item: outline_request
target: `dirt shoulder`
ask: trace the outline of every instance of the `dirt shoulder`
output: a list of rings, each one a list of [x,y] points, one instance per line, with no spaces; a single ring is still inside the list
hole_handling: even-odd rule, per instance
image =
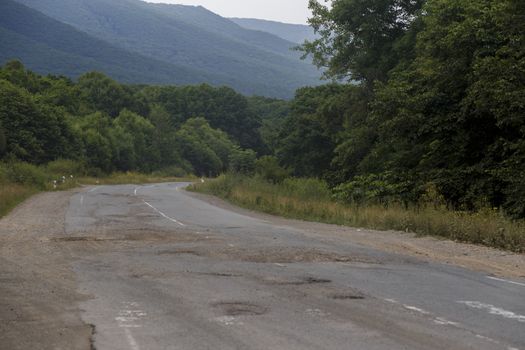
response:
[[[71,252],[64,247],[50,241],[48,237],[56,237],[64,234],[65,213],[74,190],[64,192],[42,193],[27,200],[0,221],[0,348],[13,350],[24,349],[72,349],[87,350],[91,348],[90,339],[93,331],[91,327],[83,323],[76,305],[86,297],[77,294],[77,285],[74,273],[69,267],[73,259]]]
[[[348,239],[357,244],[388,252],[416,257],[426,261],[438,262],[462,267],[500,277],[517,278],[525,278],[525,254],[517,254],[492,248],[477,245],[461,243],[432,237],[417,237],[413,234],[395,231],[380,231],[303,221],[284,218],[241,208],[216,197],[187,191],[189,195],[207,202],[213,205],[245,215],[269,221],[273,223],[302,229],[309,234],[324,238]]]

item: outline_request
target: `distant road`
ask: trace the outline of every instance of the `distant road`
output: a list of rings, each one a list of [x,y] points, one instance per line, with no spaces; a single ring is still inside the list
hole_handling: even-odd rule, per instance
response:
[[[302,227],[294,222],[244,214],[210,204],[183,190],[184,183],[143,186],[99,186],[75,193],[67,202],[56,193],[56,207],[64,200],[65,218],[46,221],[29,217],[29,210],[45,210],[44,202],[29,204],[0,226],[0,233],[21,229],[15,222],[24,218],[36,228],[44,221],[47,226],[34,232],[20,230],[17,235],[1,241],[0,293],[6,292],[2,306],[24,305],[25,320],[0,316],[4,333],[0,338],[0,349],[15,349],[32,344],[38,337],[30,332],[23,334],[20,327],[32,325],[51,335],[38,340],[42,349],[66,348],[65,338],[78,349],[92,345],[82,341],[88,324],[94,349],[122,349],[143,350],[166,349],[386,349],[484,349],[525,350],[525,279],[508,279],[368,248],[343,237]],[[45,321],[46,305],[31,307],[20,298],[32,298],[36,294],[15,296],[9,284],[2,290],[2,275],[14,284],[21,266],[28,268],[30,259],[14,253],[14,249],[39,252],[34,274],[18,282],[31,286],[31,278],[46,276],[40,300],[47,300],[48,325]],[[41,242],[33,247],[20,237],[38,238]],[[61,220],[63,229],[51,230],[53,223]],[[63,339],[54,330],[64,329]],[[51,269],[53,263],[62,268]],[[13,345],[17,338],[22,345]],[[54,293],[62,296],[52,300]]]

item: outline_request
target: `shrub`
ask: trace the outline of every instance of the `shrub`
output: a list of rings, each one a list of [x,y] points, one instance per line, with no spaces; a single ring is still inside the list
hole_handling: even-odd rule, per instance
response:
[[[46,174],[42,169],[34,165],[28,163],[22,162],[14,162],[7,165],[6,169],[7,179],[12,182],[24,185],[32,186],[36,187],[40,189],[44,189],[47,181],[50,181],[49,177]]]
[[[280,183],[290,175],[291,171],[279,165],[277,158],[273,156],[264,156],[256,161],[255,168],[255,172],[264,179],[271,182],[276,183]]]
[[[230,171],[247,175],[250,175],[254,173],[256,161],[256,153],[252,150],[242,150],[238,149],[233,151],[230,155],[229,160]]]
[[[48,163],[46,166],[46,171],[51,174],[55,176],[68,176],[70,175],[81,176],[86,174],[86,168],[84,164],[80,162],[71,160],[64,159],[60,159]]]

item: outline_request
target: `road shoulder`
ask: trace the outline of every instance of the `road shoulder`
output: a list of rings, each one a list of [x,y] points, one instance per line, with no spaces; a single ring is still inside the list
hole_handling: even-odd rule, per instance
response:
[[[290,219],[276,216],[241,208],[217,197],[199,193],[185,191],[184,193],[194,198],[202,200],[212,205],[244,215],[268,221],[274,224],[294,227],[303,230],[305,233],[323,238],[346,239],[361,245],[383,251],[418,258],[425,261],[448,264],[486,273],[493,276],[508,278],[525,278],[525,254],[518,254],[487,247],[431,237],[418,237],[414,234],[395,231],[379,231],[360,228],[356,228]]]
[[[86,298],[78,293],[75,275],[71,268],[71,263],[74,259],[67,247],[54,239],[64,235],[64,226],[65,214],[70,198],[74,191],[40,193],[25,201],[0,221],[0,348],[13,350],[32,349],[56,349],[87,350],[91,349],[91,336],[95,329],[81,321],[78,302]]]

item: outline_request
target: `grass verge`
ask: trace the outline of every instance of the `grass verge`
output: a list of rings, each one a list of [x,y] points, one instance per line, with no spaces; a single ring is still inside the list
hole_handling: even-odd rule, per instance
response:
[[[289,179],[279,184],[273,184],[257,178],[250,178],[231,175],[224,175],[214,180],[191,186],[189,190],[215,195],[242,207],[291,218],[379,230],[395,230],[446,238],[458,241],[484,245],[521,253],[525,252],[525,223],[512,221],[496,210],[488,209],[473,213],[457,212],[431,206],[422,206],[407,209],[399,205],[364,205],[360,206],[344,204],[333,200],[330,190],[321,181],[310,179]]]

